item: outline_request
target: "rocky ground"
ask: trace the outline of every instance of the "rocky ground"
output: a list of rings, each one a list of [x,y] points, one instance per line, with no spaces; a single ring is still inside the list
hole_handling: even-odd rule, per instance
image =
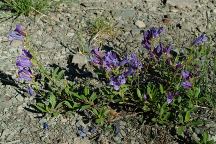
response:
[[[176,47],[182,47],[190,43],[190,40],[202,32],[205,32],[209,36],[210,42],[215,48],[216,36],[216,0],[120,0],[77,0],[72,2],[68,1],[54,7],[46,14],[40,14],[35,17],[31,16],[29,17],[21,16],[16,19],[7,19],[11,14],[10,12],[0,11],[0,100],[0,144],[40,144],[44,143],[57,144],[78,144],[99,143],[103,144],[114,143],[127,144],[159,143],[170,144],[177,143],[174,137],[165,128],[157,126],[138,126],[137,122],[133,121],[128,118],[127,123],[123,120],[116,123],[115,130],[104,133],[98,128],[90,124],[83,123],[82,116],[69,114],[48,119],[38,117],[41,116],[23,109],[33,101],[33,97],[24,97],[16,91],[16,85],[13,85],[13,79],[16,75],[15,59],[18,54],[16,43],[9,44],[7,37],[8,32],[12,30],[18,22],[27,27],[33,49],[38,52],[38,57],[45,65],[52,64],[56,64],[63,67],[67,67],[69,56],[76,53],[77,49],[81,48],[82,44],[87,44],[89,39],[89,35],[86,29],[88,22],[100,17],[105,18],[117,29],[117,36],[110,42],[106,45],[113,46],[118,50],[125,49],[136,50],[141,48],[142,31],[154,26],[162,26],[166,28],[167,34],[167,40],[176,42]],[[82,42],[78,38],[77,34],[81,34],[86,41]],[[216,127],[216,123],[212,122],[208,127]],[[213,137],[216,134],[211,131]]]

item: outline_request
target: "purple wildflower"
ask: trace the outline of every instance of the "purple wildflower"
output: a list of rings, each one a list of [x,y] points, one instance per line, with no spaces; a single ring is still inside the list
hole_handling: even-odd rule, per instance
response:
[[[120,66],[120,61],[118,56],[117,53],[113,52],[114,51],[109,51],[109,53],[108,51],[104,57],[103,65],[106,69],[107,70],[112,70],[110,69],[115,68],[119,66]]]
[[[144,97],[143,97],[145,101],[147,100],[147,96],[148,95],[144,94]]]
[[[182,67],[182,65],[179,61],[175,66],[177,69]]]
[[[20,69],[26,68],[27,67],[31,67],[32,65],[32,63],[29,58],[20,56],[18,56],[16,62],[16,66]]]
[[[157,28],[153,27],[150,29],[151,36],[154,38],[160,37],[158,36],[165,30],[161,27]]]
[[[126,72],[125,71],[123,75],[126,77],[131,75],[136,71],[131,67],[129,67]]]
[[[16,65],[20,70],[25,68],[29,68],[33,65],[32,64],[31,60],[32,56],[28,50],[22,49],[22,54],[21,55],[17,57],[16,61]]]
[[[19,75],[18,80],[21,81],[31,81],[32,79],[32,73],[30,69],[20,69],[18,72],[18,77]]]
[[[43,124],[43,128],[44,130],[48,130],[49,127],[47,122],[44,122]]]
[[[181,73],[182,77],[186,80],[188,80],[190,76],[190,72],[185,70],[186,71],[182,71]]]
[[[163,28],[162,27],[158,28],[152,27],[152,28],[148,30],[145,32],[144,33],[144,38],[142,42],[144,46],[144,48],[146,48],[148,50],[152,49],[151,48],[151,40],[152,38],[156,38],[163,32]]]
[[[30,59],[32,58],[32,55],[28,50],[22,49],[22,56],[24,56]]]
[[[103,53],[98,49],[100,48],[96,48],[92,50],[91,51],[92,57],[91,58],[91,62],[94,64],[102,66],[103,62],[103,58],[102,60],[103,56]]]
[[[172,103],[173,100],[175,95],[173,92],[168,92],[167,97],[167,102],[168,104]]]
[[[142,68],[143,67],[142,64],[137,57],[135,53],[132,53],[128,59],[128,62],[131,67],[135,69]]]
[[[171,44],[169,45],[165,48],[163,50],[164,53],[169,54],[170,54],[171,48],[172,50],[172,45]]]
[[[10,32],[8,37],[9,41],[17,40],[22,41],[24,40],[24,38],[26,35],[24,31],[24,27],[20,25],[16,25],[16,26],[15,30]]]
[[[87,136],[87,132],[88,132],[87,128],[82,127],[84,126],[79,126],[77,129],[77,134],[82,138],[83,138]]]
[[[30,85],[27,89],[26,88],[27,92],[30,96],[34,96],[35,94],[35,92],[31,86]]]
[[[124,75],[122,75],[115,77],[111,77],[110,81],[110,85],[114,86],[115,91],[116,90],[120,90],[119,89],[121,85],[126,83],[126,79]]]
[[[158,46],[157,45],[153,51],[153,53],[159,57],[161,57],[161,56],[163,53],[163,46],[161,42]]]
[[[208,39],[206,35],[204,34],[202,34],[194,40],[193,45],[197,45],[196,46],[203,44],[202,43],[207,41]]]
[[[183,88],[188,89],[190,89],[192,87],[192,83],[188,81],[184,81],[186,82],[182,82],[181,86],[182,84]]]

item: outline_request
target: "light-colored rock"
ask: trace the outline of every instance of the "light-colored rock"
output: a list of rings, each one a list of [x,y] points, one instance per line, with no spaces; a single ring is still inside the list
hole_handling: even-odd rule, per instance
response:
[[[187,8],[191,9],[195,8],[196,4],[196,2],[195,4],[196,0],[167,0],[167,4],[178,8],[180,9],[184,9]]]
[[[146,26],[146,25],[143,21],[139,20],[135,22],[135,25],[139,28],[145,28]]]
[[[87,58],[84,54],[78,53],[73,56],[72,63],[77,64],[78,64],[79,67],[81,67],[86,64],[88,63],[88,59]]]

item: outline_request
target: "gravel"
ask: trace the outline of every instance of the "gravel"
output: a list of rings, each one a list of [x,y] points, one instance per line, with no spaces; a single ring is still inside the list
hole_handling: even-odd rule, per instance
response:
[[[86,124],[82,121],[82,117],[76,114],[68,116],[59,116],[55,118],[44,117],[42,118],[37,118],[39,114],[30,112],[25,109],[30,103],[34,101],[32,97],[24,97],[16,91],[16,87],[12,86],[10,82],[4,82],[16,77],[16,71],[15,60],[18,53],[18,41],[11,44],[7,41],[7,34],[14,28],[17,23],[22,23],[28,30],[33,49],[37,52],[37,57],[44,65],[52,64],[56,64],[62,67],[66,67],[68,63],[67,60],[70,55],[75,54],[73,61],[81,66],[87,63],[87,58],[76,51],[82,47],[80,41],[77,37],[77,33],[81,33],[87,44],[89,39],[88,33],[84,31],[89,21],[98,17],[104,17],[116,26],[120,31],[117,37],[113,39],[108,45],[113,46],[118,50],[127,49],[133,51],[139,50],[141,46],[140,42],[142,38],[141,31],[145,30],[153,26],[161,26],[165,27],[168,33],[167,37],[171,43],[177,39],[183,43],[177,42],[176,47],[181,47],[190,43],[190,40],[202,32],[207,33],[212,44],[216,42],[215,34],[216,28],[215,24],[216,18],[216,2],[211,0],[168,0],[164,1],[158,0],[111,0],[107,1],[103,0],[78,0],[74,2],[66,2],[53,8],[51,12],[44,16],[28,17],[22,16],[16,19],[1,20],[0,35],[0,122],[0,143],[13,144],[27,144],[50,143],[55,144],[59,143],[64,144],[82,144],[95,143],[90,138],[94,133],[90,131],[91,123]],[[134,144],[143,143],[159,143],[162,137],[166,143],[175,143],[173,137],[164,129],[157,126],[153,129],[147,126],[137,127],[135,121],[134,124],[127,121],[120,121],[119,132],[115,137],[112,132],[106,133],[97,130],[94,134],[96,133],[98,139],[94,140],[102,144],[113,143],[130,143]],[[9,16],[11,12],[1,12],[0,17]],[[148,137],[151,133],[155,133],[154,140]],[[216,124],[215,122],[209,124],[209,128]],[[44,129],[44,123],[47,123],[48,128]],[[81,135],[79,135],[81,129],[85,128]],[[216,135],[212,132],[212,136],[215,140]]]

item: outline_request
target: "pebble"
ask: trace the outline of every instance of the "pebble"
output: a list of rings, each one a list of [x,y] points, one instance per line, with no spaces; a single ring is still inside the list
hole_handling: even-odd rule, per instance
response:
[[[21,102],[25,99],[20,95],[17,95],[16,98],[16,99]]]
[[[169,5],[174,6],[180,9],[190,8],[191,9],[195,7],[195,5],[194,0],[167,0],[166,4],[167,3]]]
[[[78,53],[73,56],[72,63],[77,64],[78,64],[79,67],[81,67],[86,64],[88,63],[88,59],[87,58],[84,54]]]
[[[146,26],[146,25],[143,21],[139,20],[135,22],[135,25],[139,28],[145,28]]]

